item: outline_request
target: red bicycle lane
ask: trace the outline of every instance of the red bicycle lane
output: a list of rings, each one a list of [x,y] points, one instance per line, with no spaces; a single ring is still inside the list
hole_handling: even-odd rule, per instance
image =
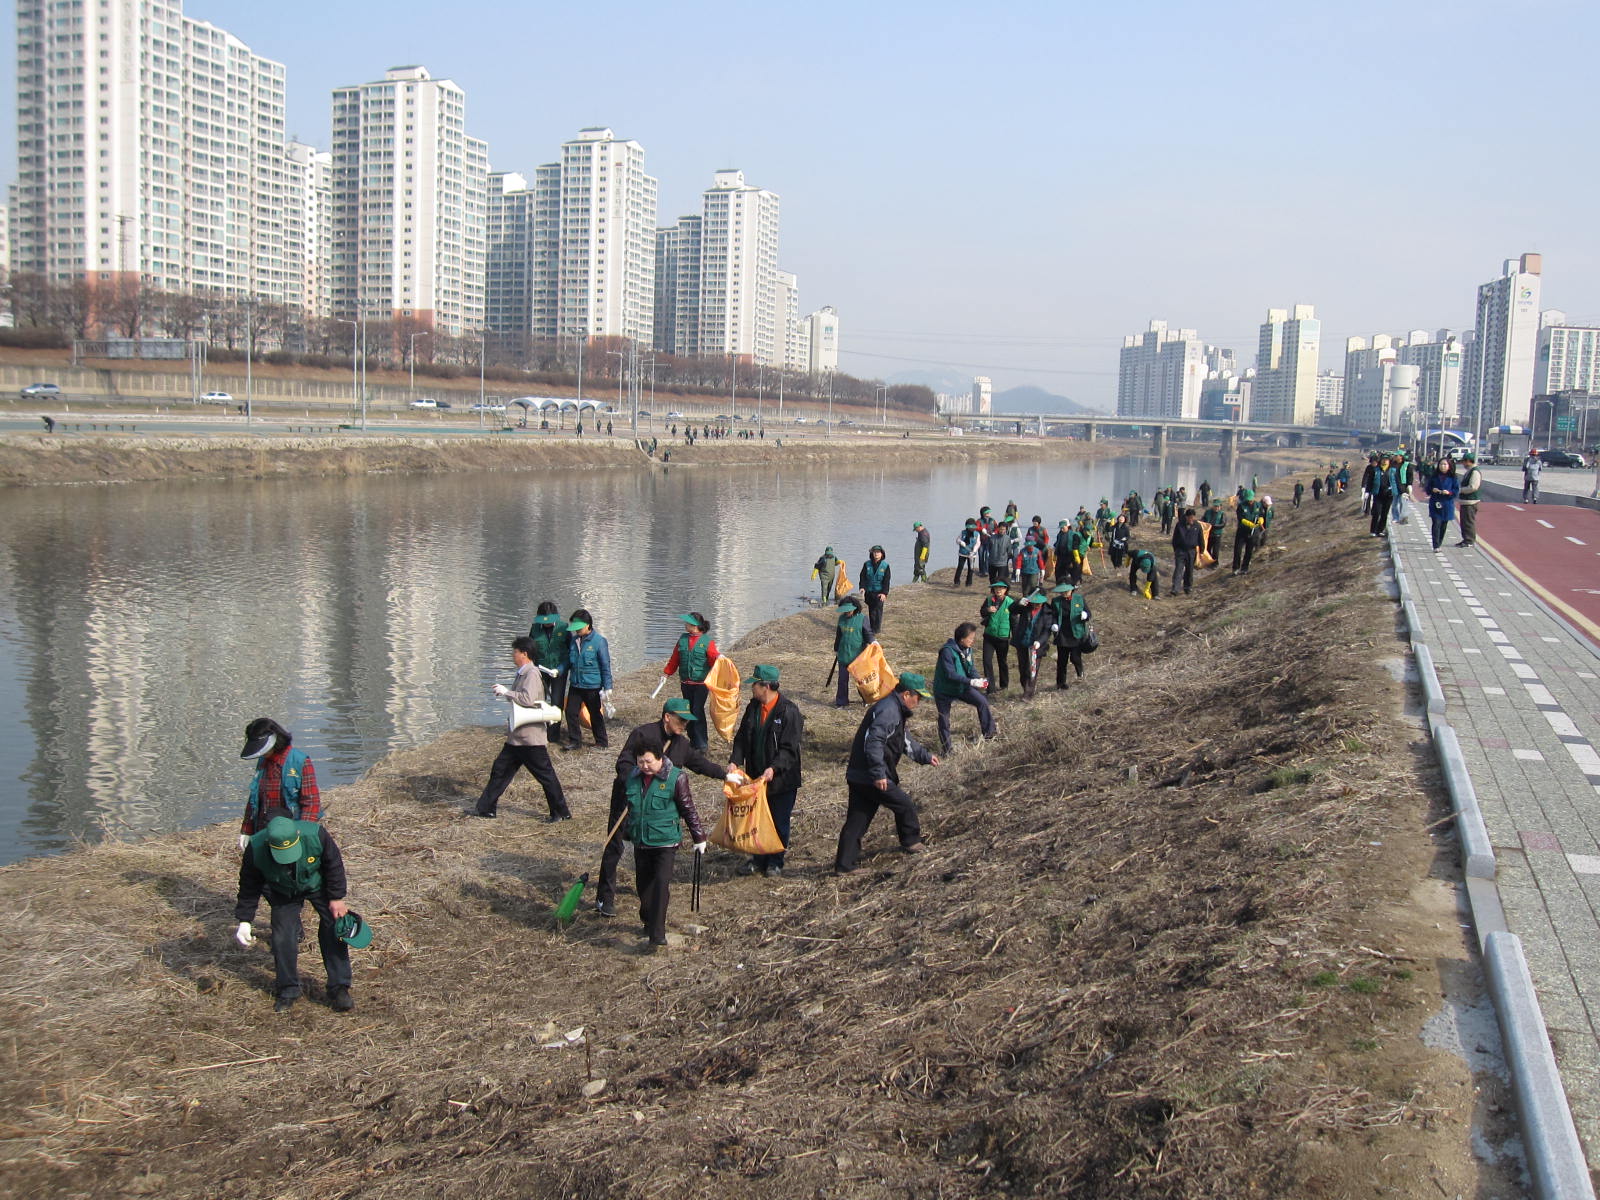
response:
[[[1570,505],[1485,502],[1481,504],[1477,527],[1478,543],[1501,563],[1508,571],[1600,647],[1600,511]]]

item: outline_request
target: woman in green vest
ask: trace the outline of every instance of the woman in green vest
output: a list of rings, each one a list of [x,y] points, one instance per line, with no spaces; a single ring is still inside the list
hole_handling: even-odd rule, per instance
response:
[[[529,636],[536,643],[533,660],[541,675],[547,702],[564,712],[567,681],[566,670],[570,637],[566,628],[567,622],[560,617],[560,611],[552,600],[539,602]],[[550,744],[559,745],[562,741],[561,720],[550,722],[547,732]]]
[[[640,902],[640,915],[648,940],[643,952],[651,955],[667,943],[665,924],[675,857],[681,839],[680,820],[688,826],[696,856],[704,853],[707,838],[692,799],[687,772],[649,750],[639,753],[635,768],[625,782],[625,795],[629,813],[625,836],[634,844],[636,884]]]
[[[876,634],[881,628],[884,602],[890,589],[891,573],[882,545],[876,545],[871,548],[868,559],[862,566],[859,581],[859,586],[865,598],[872,632]]]
[[[991,683],[987,694],[991,697],[1007,689],[1009,678],[1008,660],[1011,630],[1010,612],[1014,601],[1008,594],[1009,582],[998,580],[990,584],[990,594],[980,606],[979,616],[983,634],[983,674]],[[996,671],[996,656],[998,656],[998,675]]]
[[[1064,583],[1053,588],[1051,601],[1053,638],[1058,648],[1056,668],[1056,690],[1065,690],[1067,686],[1066,675],[1069,662],[1079,679],[1083,677],[1082,645],[1087,636],[1090,613],[1077,589],[1072,584]]]
[[[697,611],[679,616],[686,627],[663,671],[663,675],[679,674],[681,695],[689,702],[694,718],[689,727],[691,745],[703,752],[708,744],[705,713],[709,690],[704,682],[719,653],[714,641],[708,636],[709,622]]]
[[[876,640],[867,624],[862,602],[859,596],[848,596],[839,602],[834,651],[838,677],[835,707],[848,707],[850,679],[847,668],[868,644]]]

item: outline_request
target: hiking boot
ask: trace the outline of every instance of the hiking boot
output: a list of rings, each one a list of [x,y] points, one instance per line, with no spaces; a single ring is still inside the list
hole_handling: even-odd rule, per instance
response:
[[[835,876],[844,876],[854,873],[859,869],[856,867],[849,867],[841,866],[836,864],[832,871]]]
[[[354,1010],[355,1004],[348,987],[336,987],[329,990],[329,1005],[335,1012],[348,1012]]]
[[[615,907],[611,902],[603,901],[597,901],[595,908],[596,914],[602,917],[607,918],[615,917],[616,913]]]
[[[564,813],[560,814],[551,814],[545,818],[545,823],[553,824],[565,820],[571,820],[571,813]]]
[[[289,1011],[299,998],[299,993],[281,993],[276,996],[273,1011],[277,1013],[285,1013]]]
[[[747,860],[735,869],[736,876],[749,876],[755,874],[758,868],[753,860]]]
[[[903,852],[908,855],[917,855],[925,852],[926,848],[923,842],[919,841],[903,847]]]
[[[497,819],[497,812],[492,811],[488,812],[473,810],[471,815],[485,819]]]
[[[774,865],[769,865],[763,873],[768,878],[777,878],[783,875],[784,869],[782,866]]]

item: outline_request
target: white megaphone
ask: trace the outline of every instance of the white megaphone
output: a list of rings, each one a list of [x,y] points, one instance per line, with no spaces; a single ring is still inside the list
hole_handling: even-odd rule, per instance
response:
[[[529,724],[548,724],[558,721],[562,718],[562,711],[555,706],[543,701],[531,707],[524,707],[512,701],[508,715],[508,732],[513,732]]]

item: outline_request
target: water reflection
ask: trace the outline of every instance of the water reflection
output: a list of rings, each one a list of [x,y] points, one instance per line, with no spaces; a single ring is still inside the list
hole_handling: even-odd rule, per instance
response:
[[[1093,463],[721,471],[698,468],[500,473],[205,485],[16,489],[0,496],[6,531],[0,574],[0,779],[13,781],[0,798],[0,861],[62,848],[77,840],[169,830],[231,815],[240,807],[250,768],[236,758],[243,723],[263,713],[285,721],[329,785],[352,779],[383,755],[463,724],[499,719],[487,687],[504,674],[508,639],[525,631],[539,599],[592,610],[620,673],[669,654],[684,610],[705,612],[720,643],[797,606],[810,592],[810,562],[831,543],[855,572],[871,543],[883,543],[900,580],[909,583],[913,520],[934,530],[932,568],[953,565],[955,529],[983,503],[1019,502],[1024,519],[1038,512],[1050,523],[1106,497],[1209,479],[1224,492],[1253,469],[1248,459],[1225,475],[1212,455]]]

